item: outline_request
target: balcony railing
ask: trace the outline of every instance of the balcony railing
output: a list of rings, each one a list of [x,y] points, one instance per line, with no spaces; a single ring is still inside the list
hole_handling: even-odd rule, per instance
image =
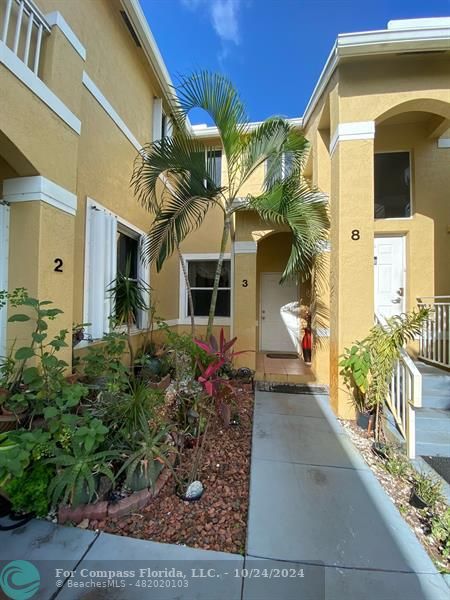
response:
[[[428,362],[443,367],[450,368],[450,296],[434,296],[430,297],[421,297],[417,298],[419,308],[426,307],[431,309],[430,315],[423,327],[419,348],[419,357]]]
[[[408,354],[405,349],[401,348],[399,358],[396,362],[391,380],[389,383],[389,393],[386,399],[386,403],[391,412],[400,433],[406,441],[406,448],[409,459],[415,459],[416,431],[415,409],[422,407],[422,378],[421,374]],[[376,322],[384,328],[387,326],[384,317],[377,314],[375,318]]]
[[[49,33],[51,30],[43,15],[37,6],[30,0],[0,0],[0,20],[1,26],[0,33],[1,37],[0,40],[29,68],[38,76],[40,62],[42,42],[44,34]]]

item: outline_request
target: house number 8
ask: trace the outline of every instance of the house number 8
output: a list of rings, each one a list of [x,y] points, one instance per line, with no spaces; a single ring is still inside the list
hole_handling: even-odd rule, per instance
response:
[[[360,238],[360,230],[356,229],[353,229],[351,233],[351,239],[355,241],[359,240]]]

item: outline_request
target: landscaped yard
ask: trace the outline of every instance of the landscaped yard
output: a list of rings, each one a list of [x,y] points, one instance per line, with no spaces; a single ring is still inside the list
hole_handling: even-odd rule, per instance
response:
[[[56,513],[59,522],[141,538],[189,545],[194,547],[243,553],[245,549],[253,405],[252,372],[248,369],[232,369],[234,340],[226,341],[222,330],[219,340],[212,337],[207,342],[169,330],[161,321],[158,328],[165,329],[164,342],[155,345],[151,328],[145,336],[143,346],[135,352],[129,333],[109,333],[101,344],[90,345],[71,377],[66,374],[67,364],[59,358],[60,351],[68,346],[68,331],[61,331],[51,336],[48,328],[61,312],[50,303],[31,298],[24,290],[17,290],[7,297],[14,310],[10,320],[30,329],[30,343],[12,351],[1,372],[2,425],[5,431],[1,434],[0,475],[2,494],[8,498],[13,514],[51,518]],[[72,342],[80,341],[82,327],[75,327]]]

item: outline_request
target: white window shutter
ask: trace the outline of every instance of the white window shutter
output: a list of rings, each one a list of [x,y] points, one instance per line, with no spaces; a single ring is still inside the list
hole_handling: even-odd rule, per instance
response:
[[[145,264],[142,258],[142,254],[144,239],[143,235],[139,239],[138,264],[137,273],[139,282],[140,281],[147,285],[146,286],[150,287],[150,266]],[[138,316],[138,326],[140,329],[144,329],[148,328],[149,324],[149,317],[148,310],[140,310]],[[150,304],[150,291],[149,290],[143,295],[143,299],[148,307]]]
[[[154,142],[160,140],[162,137],[162,98],[153,98],[153,122],[152,141]]]
[[[91,206],[87,216],[89,220],[88,257],[88,288],[87,293],[89,332],[93,339],[102,338],[105,332],[109,332],[109,317],[112,313],[113,305],[110,295],[106,290],[116,276],[117,252],[116,234],[117,230],[117,221],[114,216],[102,209]]]
[[[8,290],[8,265],[9,243],[9,206],[0,203],[0,290]],[[7,356],[7,351],[6,335],[7,331],[7,307],[6,305],[0,309],[0,357]]]

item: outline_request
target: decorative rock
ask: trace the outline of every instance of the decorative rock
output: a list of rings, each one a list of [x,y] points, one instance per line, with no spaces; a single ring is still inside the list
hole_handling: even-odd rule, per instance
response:
[[[202,496],[203,492],[203,486],[201,482],[197,480],[198,481],[193,481],[188,487],[185,494],[185,498],[188,500],[194,500],[198,499]]]

